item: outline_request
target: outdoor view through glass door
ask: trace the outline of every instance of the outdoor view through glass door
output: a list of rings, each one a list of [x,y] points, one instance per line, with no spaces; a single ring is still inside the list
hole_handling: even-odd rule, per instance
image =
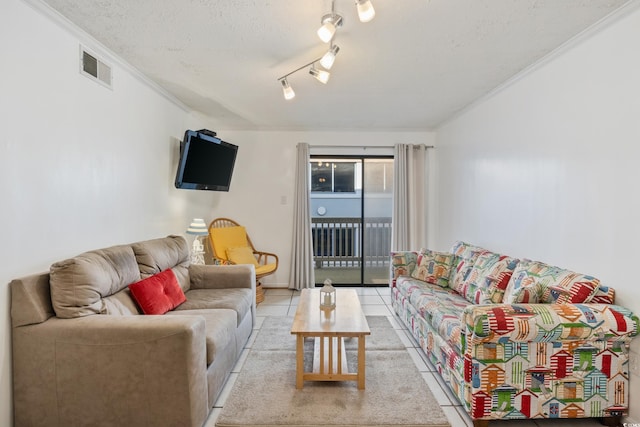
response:
[[[393,159],[389,157],[364,157],[342,156],[338,157],[312,157],[310,161],[311,177],[311,191],[310,195],[316,284],[321,285],[327,277],[338,285],[360,285],[379,286],[388,284],[389,255],[391,236],[392,196],[393,180]]]

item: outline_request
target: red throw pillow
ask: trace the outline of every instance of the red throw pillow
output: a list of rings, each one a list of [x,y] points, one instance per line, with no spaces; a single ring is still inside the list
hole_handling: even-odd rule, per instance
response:
[[[169,269],[128,286],[134,299],[142,310],[144,314],[163,314],[186,301],[186,298],[173,271]]]

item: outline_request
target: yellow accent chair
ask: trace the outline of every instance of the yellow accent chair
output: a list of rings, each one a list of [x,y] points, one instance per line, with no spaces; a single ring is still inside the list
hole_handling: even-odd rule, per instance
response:
[[[264,292],[261,284],[260,279],[274,273],[278,267],[278,256],[272,253],[265,252],[256,250],[251,240],[247,234],[246,229],[235,221],[227,218],[217,218],[212,221],[209,226],[209,235],[214,262],[218,264],[254,264],[256,272],[256,303],[258,304],[264,300]]]

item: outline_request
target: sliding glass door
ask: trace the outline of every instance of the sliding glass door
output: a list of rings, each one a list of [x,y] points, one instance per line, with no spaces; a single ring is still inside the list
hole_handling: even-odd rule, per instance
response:
[[[327,277],[338,285],[387,285],[391,229],[393,159],[388,157],[363,157],[341,156],[339,157],[311,157],[311,210],[316,284],[322,284]]]

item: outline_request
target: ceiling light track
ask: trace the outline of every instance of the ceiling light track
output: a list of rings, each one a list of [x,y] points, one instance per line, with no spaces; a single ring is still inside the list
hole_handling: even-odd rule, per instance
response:
[[[287,79],[291,75],[308,67],[311,67],[308,73],[324,84],[328,82],[330,75],[329,71],[335,62],[336,56],[340,49],[334,42],[335,36],[338,28],[342,27],[344,21],[343,17],[335,12],[335,0],[331,0],[331,12],[322,16],[321,21],[322,26],[318,29],[317,34],[322,41],[331,45],[328,50],[323,56],[300,67],[276,79],[282,83],[284,99],[289,100],[295,98],[295,93],[292,88]],[[358,15],[361,22],[368,22],[372,20],[375,15],[375,11],[370,0],[355,0]],[[322,68],[315,67],[318,62]]]

